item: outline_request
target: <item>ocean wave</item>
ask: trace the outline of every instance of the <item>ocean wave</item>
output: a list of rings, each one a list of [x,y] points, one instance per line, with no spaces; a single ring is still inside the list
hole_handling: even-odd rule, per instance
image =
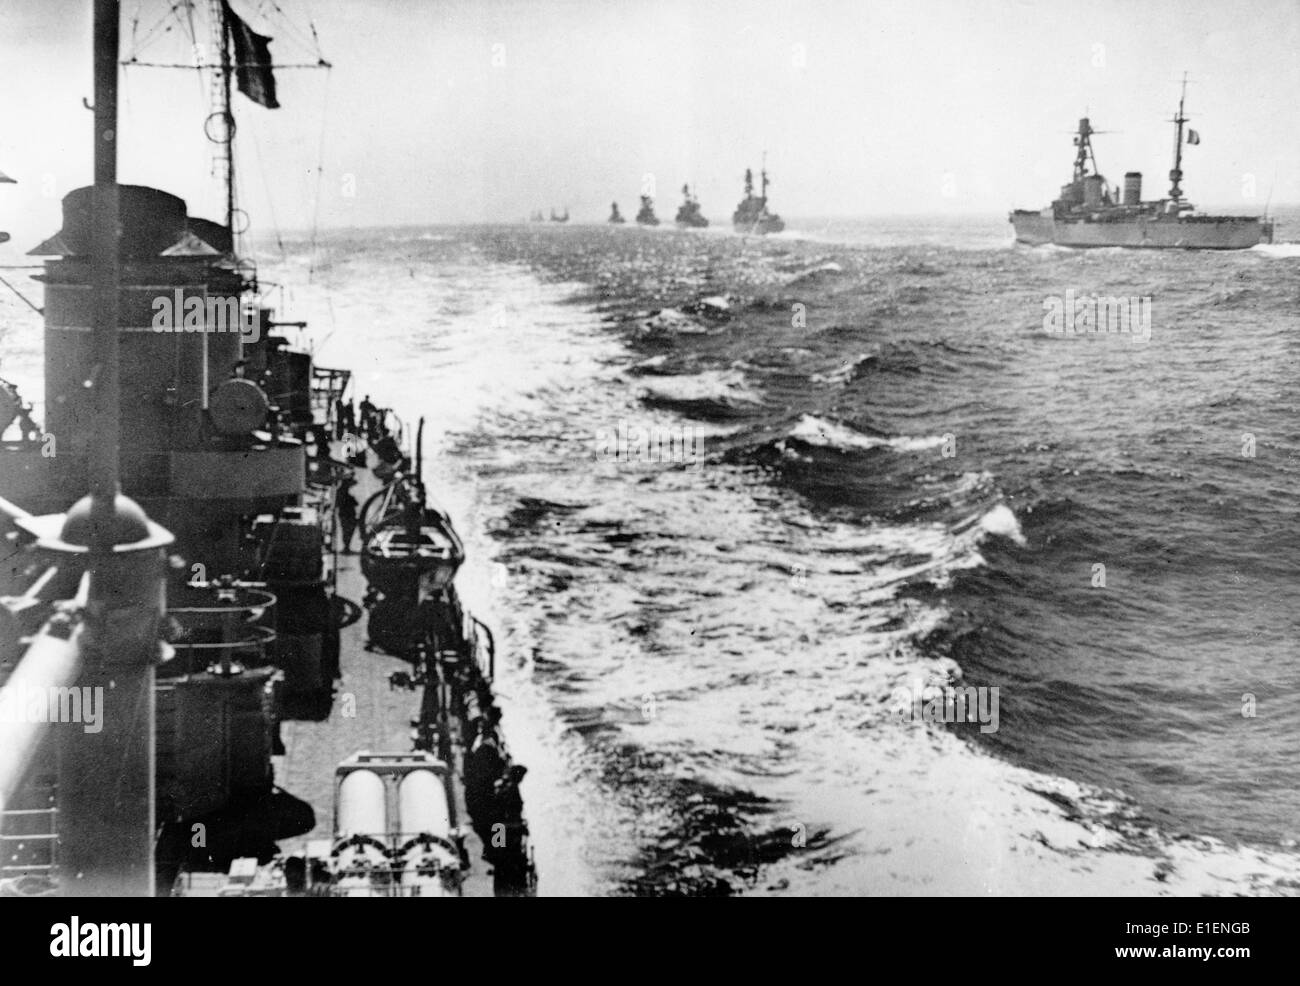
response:
[[[658,376],[671,374],[670,370],[666,369],[669,363],[668,356],[663,353],[637,362],[626,368],[626,372],[630,375],[653,375]]]
[[[977,518],[973,528],[986,534],[1005,538],[1023,547],[1027,543],[1017,518],[1013,510],[1005,504],[999,503]]]
[[[789,278],[785,283],[786,287],[802,286],[842,274],[845,270],[838,262],[827,262],[822,264],[802,270]]]
[[[745,375],[736,369],[707,369],[702,372],[679,376],[657,376],[641,382],[642,399],[649,398],[651,403],[693,402],[710,401],[721,402],[730,407],[741,405],[759,405],[763,398],[751,388],[745,379]]]
[[[714,321],[725,321],[731,319],[733,308],[739,303],[740,299],[733,295],[721,294],[702,297],[693,302],[683,304],[680,310],[684,313],[692,316]]]
[[[871,449],[888,447],[900,452],[923,451],[941,446],[945,440],[943,436],[910,436],[878,437],[861,432],[846,425],[811,415],[803,415],[788,436],[809,445],[845,450]]]
[[[814,373],[809,377],[810,382],[822,384],[832,384],[847,383],[855,379],[859,370],[876,358],[876,354],[863,354],[852,360],[846,360],[842,366],[826,373]]]
[[[692,314],[677,308],[665,308],[642,318],[636,323],[638,331],[649,334],[653,333],[676,334],[705,334],[718,331],[717,325],[709,323],[722,320],[709,319],[696,314]]]
[[[1247,287],[1219,288],[1209,299],[1208,304],[1218,307],[1234,308],[1249,307],[1256,304],[1256,292],[1252,289]]]

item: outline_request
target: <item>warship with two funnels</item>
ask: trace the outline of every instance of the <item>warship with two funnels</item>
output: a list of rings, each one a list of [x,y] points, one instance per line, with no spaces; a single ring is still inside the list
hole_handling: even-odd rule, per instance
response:
[[[1272,242],[1273,224],[1268,218],[1248,216],[1219,216],[1195,214],[1193,205],[1184,198],[1181,185],[1184,126],[1189,120],[1184,113],[1186,80],[1174,120],[1175,129],[1174,161],[1169,176],[1171,186],[1166,199],[1142,201],[1142,175],[1138,172],[1126,172],[1122,194],[1118,188],[1112,191],[1097,168],[1091,142],[1094,131],[1087,117],[1080,119],[1074,141],[1076,152],[1072,180],[1061,188],[1060,197],[1040,211],[1014,210],[1010,215],[1017,243],[1035,246],[1049,244],[1080,248],[1112,247],[1234,250]],[[1187,144],[1200,144],[1199,133],[1189,128],[1186,132]]]
[[[738,205],[733,215],[733,228],[738,232],[748,234],[760,234],[779,233],[785,229],[785,224],[780,216],[768,210],[767,190],[770,183],[764,162],[761,172],[761,192],[755,197],[752,170],[746,169],[744,177],[744,198]]]

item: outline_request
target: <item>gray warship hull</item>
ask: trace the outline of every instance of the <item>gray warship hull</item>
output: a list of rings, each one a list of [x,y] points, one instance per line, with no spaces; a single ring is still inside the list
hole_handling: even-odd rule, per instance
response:
[[[751,234],[764,235],[782,232],[785,228],[784,221],[778,217],[764,216],[753,218],[746,216],[742,217],[738,212],[733,218],[733,226],[736,232],[744,234]]]
[[[1064,219],[1055,217],[1049,209],[1042,211],[1016,210],[1010,216],[1017,243],[1034,246],[1050,244],[1075,248],[1123,247],[1127,248],[1237,250],[1272,241],[1267,224],[1258,217],[1131,217],[1111,219]]]

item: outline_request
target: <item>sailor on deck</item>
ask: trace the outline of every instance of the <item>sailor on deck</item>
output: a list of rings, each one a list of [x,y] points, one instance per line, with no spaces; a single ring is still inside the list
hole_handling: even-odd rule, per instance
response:
[[[370,402],[369,395],[365,395],[360,403],[359,407],[361,419],[361,435],[367,439],[371,437],[376,407]]]
[[[337,493],[337,509],[341,527],[342,541],[341,551],[345,554],[352,554],[351,543],[358,524],[358,500],[351,494],[351,489],[356,483],[355,479],[349,477],[342,480]]]

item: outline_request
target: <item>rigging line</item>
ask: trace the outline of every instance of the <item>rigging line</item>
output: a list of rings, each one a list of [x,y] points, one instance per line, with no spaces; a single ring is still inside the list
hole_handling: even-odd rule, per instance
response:
[[[272,227],[275,234],[275,239],[280,251],[282,263],[286,258],[286,252],[282,237],[282,232],[274,208],[274,195],[267,179],[264,158],[257,135],[253,134],[251,139],[258,165],[259,174],[262,180],[267,202],[267,207],[270,214]]]
[[[167,19],[170,14],[170,10],[163,13],[155,24],[145,32],[143,37],[140,36],[138,28],[141,7],[137,6],[137,18],[133,27],[132,42],[132,51],[137,51],[147,45],[157,31]]]
[[[288,16],[278,3],[272,2],[270,5],[279,16],[276,28],[284,28],[281,38],[296,45],[301,45],[307,50],[311,49],[310,39]],[[264,19],[270,24],[273,19],[263,14]]]
[[[198,35],[195,27],[194,18],[194,9],[192,4],[186,3],[186,21],[184,25],[189,40],[191,44],[191,54],[197,61],[198,51]]]
[[[196,63],[195,67],[201,69],[203,60],[201,56],[197,30],[194,21],[194,5],[190,2],[186,2],[187,24],[186,28],[191,47],[191,53]],[[207,92],[201,70],[197,77],[200,97],[206,99]]]
[[[16,287],[0,275],[0,283],[9,288],[14,294],[28,305],[35,312],[42,315],[44,314],[44,309],[39,307],[21,293]]]
[[[159,19],[140,41],[136,50],[146,47],[158,36],[158,30],[165,24],[169,25],[162,33],[166,34],[172,29],[169,21],[180,7],[187,5],[187,0],[177,0],[168,10],[161,15]]]
[[[137,0],[135,8],[135,12],[131,22],[130,43],[130,49],[134,51],[137,47],[138,30],[143,6],[143,0]]]
[[[279,35],[279,28],[282,27],[289,31],[294,31],[295,27],[283,10],[275,3],[270,4],[281,17],[277,23],[272,17],[268,16],[266,0],[260,0],[254,5],[249,6],[255,6],[254,17],[267,30],[276,30]],[[299,32],[299,37],[294,40],[299,43],[306,38]],[[286,36],[280,35],[280,40],[286,40]]]
[[[308,37],[286,13],[275,0],[271,0],[271,6],[279,15],[281,24],[293,35],[295,35],[298,42],[303,44],[310,49],[314,48],[315,53],[319,58],[321,54],[318,44],[313,44],[312,39]]]
[[[308,17],[308,26],[311,32],[313,42],[317,55],[323,58],[323,54],[320,45],[319,38],[314,21],[309,12]]]
[[[327,114],[331,73],[327,68],[321,111],[321,129],[318,150],[317,175],[317,183],[314,208],[309,269],[309,283],[315,270],[320,210],[321,206],[321,191],[323,183],[323,169]]]

